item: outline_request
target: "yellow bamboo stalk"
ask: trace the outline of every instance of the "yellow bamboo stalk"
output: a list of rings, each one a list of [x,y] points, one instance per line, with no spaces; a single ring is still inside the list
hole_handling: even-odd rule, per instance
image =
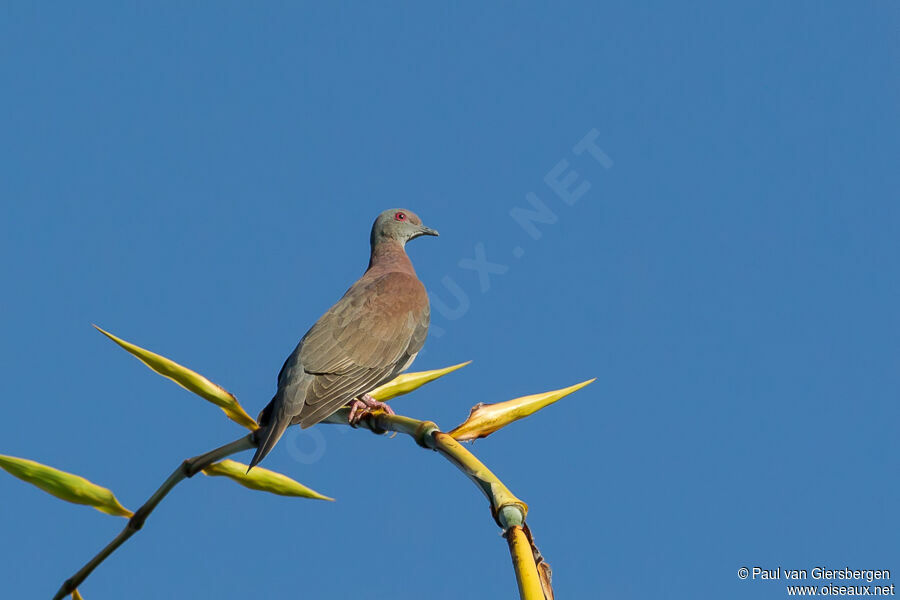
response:
[[[377,412],[363,419],[360,424],[376,433],[392,431],[410,435],[420,446],[435,450],[445,457],[475,483],[490,501],[492,515],[507,537],[521,600],[545,600],[545,595],[531,542],[523,530],[528,509],[527,505],[513,494],[503,482],[469,451],[448,434],[440,431],[436,424],[407,417]],[[333,422],[347,418],[342,410]]]
[[[491,503],[492,514],[501,526],[505,528],[499,519],[501,511],[507,507],[516,507],[521,513],[521,518],[523,522],[529,508],[526,504],[515,496],[500,479],[463,446],[448,434],[435,430],[432,434],[434,448],[467,475],[482,491]]]
[[[377,411],[365,417],[359,425],[376,433],[397,432],[409,435],[421,446],[439,452],[475,483],[490,502],[492,515],[507,537],[521,600],[552,600],[552,590],[545,596],[537,566],[536,551],[524,530],[528,506],[515,496],[499,478],[478,459],[448,434],[440,431],[435,423]],[[53,598],[59,600],[72,593],[90,575],[92,571],[137,531],[141,529],[146,519],[153,510],[178,483],[228,456],[256,446],[255,436],[250,434],[205,454],[184,461],[132,517],[120,534],[94,557],[77,573],[65,582]],[[348,409],[343,408],[324,422],[347,424]],[[546,583],[549,589],[549,576]]]
[[[505,533],[516,576],[520,596],[521,600],[544,600],[544,593],[541,581],[535,562],[530,542],[521,526],[512,526]]]

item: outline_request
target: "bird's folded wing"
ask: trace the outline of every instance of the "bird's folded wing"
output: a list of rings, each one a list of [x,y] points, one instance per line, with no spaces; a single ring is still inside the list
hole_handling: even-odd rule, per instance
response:
[[[349,401],[373,389],[392,375],[393,369],[388,367],[372,369],[360,368],[352,372],[339,375],[333,374],[326,374],[316,375],[314,380],[306,392],[304,405],[299,415],[293,419],[304,428],[314,425],[334,412]]]
[[[407,351],[414,336],[424,326],[427,330],[428,316],[428,299],[423,285],[413,276],[402,273],[390,273],[371,281],[360,280],[314,325],[301,342],[300,361],[305,372],[319,374],[348,374],[361,368],[376,369],[396,365]]]
[[[427,295],[421,283],[413,276],[401,273],[391,273],[370,281],[362,280],[352,287],[337,304],[318,321],[299,344],[299,365],[307,375],[315,378],[303,391],[303,407],[294,418],[303,428],[311,426],[325,418],[350,400],[373,389],[393,377],[422,346],[428,326],[429,312]]]

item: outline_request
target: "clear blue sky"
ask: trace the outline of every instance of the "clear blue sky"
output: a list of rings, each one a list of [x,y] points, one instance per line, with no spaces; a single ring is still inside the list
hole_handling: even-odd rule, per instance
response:
[[[740,566],[889,568],[900,574],[898,454],[900,371],[900,275],[898,7],[891,2],[617,3],[428,6],[215,2],[152,4],[6,3],[0,17],[0,165],[1,397],[0,452],[39,460],[111,487],[126,506],[136,508],[181,460],[241,435],[217,409],[153,374],[90,328],[92,322],[194,368],[234,392],[253,416],[270,399],[281,363],[305,331],[366,268],[370,222],[384,208],[407,206],[442,234],[409,245],[416,268],[433,295],[435,329],[415,367],[423,370],[472,359],[472,366],[393,404],[398,411],[452,428],[476,402],[496,402],[597,377],[596,384],[474,446],[474,451],[532,507],[529,517],[561,598],[782,598],[783,586],[738,579]],[[479,492],[447,463],[400,436],[391,440],[337,426],[289,433],[264,463],[338,499],[328,503],[279,498],[201,476],[179,487],[132,540],[81,588],[87,598],[246,598],[255,589],[272,598],[404,598],[513,597],[515,590],[509,556]],[[121,528],[125,521],[61,502],[0,472],[3,596],[44,599]],[[524,229],[509,213],[528,206],[531,192],[555,215],[555,222]],[[546,182],[572,173],[591,187],[570,205]],[[593,130],[606,164],[572,148]],[[478,249],[494,267],[483,282],[469,266]]]

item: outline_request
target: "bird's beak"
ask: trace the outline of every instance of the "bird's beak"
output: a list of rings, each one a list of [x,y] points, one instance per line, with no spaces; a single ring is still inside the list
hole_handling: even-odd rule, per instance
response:
[[[420,226],[419,235],[439,236],[439,232],[431,228],[424,226]]]

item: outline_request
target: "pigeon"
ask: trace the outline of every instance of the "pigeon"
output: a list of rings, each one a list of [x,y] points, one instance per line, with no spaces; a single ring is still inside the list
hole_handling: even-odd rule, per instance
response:
[[[391,409],[367,393],[395,377],[411,365],[424,344],[429,326],[430,310],[428,295],[405,251],[405,242],[424,235],[438,236],[438,232],[424,225],[417,215],[407,209],[390,209],[381,213],[373,224],[370,237],[371,251],[368,268],[359,280],[350,287],[341,299],[324,314],[303,337],[280,371],[275,396],[257,417],[260,427],[256,433],[257,449],[248,469],[252,469],[271,451],[289,425],[299,424],[303,429],[315,425],[349,403],[351,409],[349,420],[353,426],[366,414],[379,409],[394,414]]]

